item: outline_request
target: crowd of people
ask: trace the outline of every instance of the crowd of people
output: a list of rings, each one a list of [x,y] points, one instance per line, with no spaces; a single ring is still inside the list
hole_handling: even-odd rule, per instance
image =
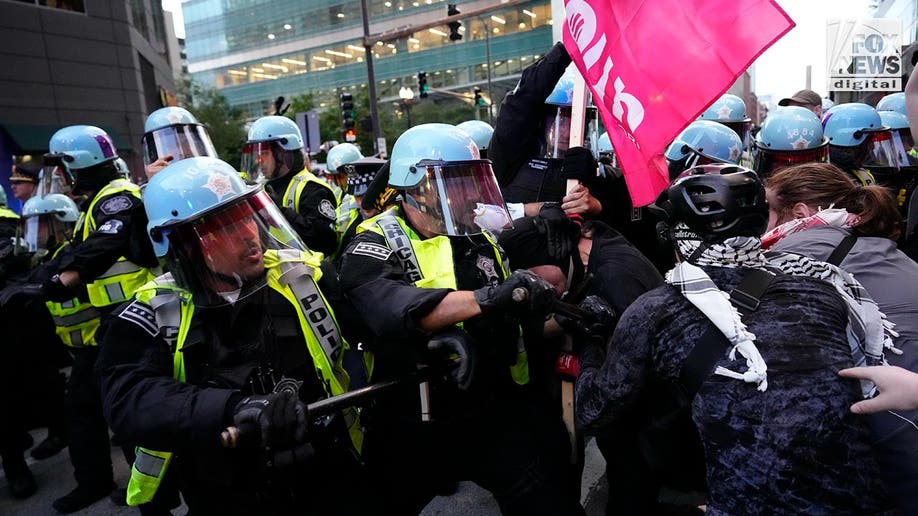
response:
[[[25,203],[20,217],[0,198],[0,314],[9,320],[27,318],[35,324],[9,334],[1,361],[4,386],[38,382],[45,388],[7,401],[24,415],[37,405],[50,409],[0,425],[0,453],[12,496],[26,499],[39,488],[23,456],[45,459],[68,447],[76,486],[52,505],[58,513],[76,512],[111,494],[147,515],[170,514],[184,502],[190,514],[418,514],[436,495],[450,492],[458,481],[472,481],[492,493],[503,514],[583,515],[579,492],[586,436],[594,436],[607,462],[608,514],[918,514],[918,279],[917,192],[918,75],[876,105],[831,102],[808,89],[782,100],[754,132],[742,99],[725,93],[682,131],[665,152],[671,183],[649,207],[633,206],[622,169],[592,107],[586,107],[583,142],[570,142],[574,82],[570,57],[560,43],[523,71],[518,86],[506,95],[494,127],[480,121],[412,126],[398,138],[387,161],[346,142],[328,150],[325,167],[314,167],[297,124],[282,116],[266,116],[252,122],[239,165],[220,161],[205,127],[184,107],[165,107],[148,115],[142,142],[145,170],[131,175],[106,131],[91,125],[65,126],[53,135],[41,170],[15,168],[12,194]],[[113,482],[110,446],[114,439],[131,468],[130,482],[119,490]],[[692,493],[699,501],[680,506],[660,497],[662,490]],[[33,448],[29,428],[48,426],[48,439]]]

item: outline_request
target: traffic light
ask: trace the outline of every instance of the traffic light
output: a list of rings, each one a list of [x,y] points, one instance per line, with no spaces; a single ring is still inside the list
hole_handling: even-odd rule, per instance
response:
[[[419,71],[417,76],[419,95],[420,98],[426,98],[428,95],[429,87],[427,83],[426,72]]]
[[[476,86],[474,89],[474,105],[477,107],[485,106],[486,105],[485,101],[482,96],[482,90]]]
[[[351,93],[342,93],[340,96],[340,107],[342,119],[342,129],[346,136],[347,141],[354,141],[352,140],[347,140],[347,137],[354,133],[355,135],[355,126],[356,124],[353,97]]]
[[[462,34],[459,33],[459,29],[461,26],[461,22],[457,21],[452,21],[447,24],[450,30],[449,39],[451,41],[457,41],[462,39]],[[448,4],[448,16],[452,16],[460,14],[456,4]]]

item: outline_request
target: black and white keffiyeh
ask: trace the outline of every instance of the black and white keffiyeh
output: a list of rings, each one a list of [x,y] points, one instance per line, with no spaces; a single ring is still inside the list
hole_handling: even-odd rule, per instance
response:
[[[736,307],[729,300],[729,294],[720,290],[700,266],[735,268],[739,267],[764,269],[789,275],[818,278],[832,284],[844,300],[848,308],[847,336],[855,366],[884,364],[884,349],[902,353],[893,346],[891,337],[899,336],[893,329],[895,325],[888,321],[860,283],[853,276],[833,265],[792,253],[761,250],[761,239],[753,237],[731,237],[720,243],[703,245],[701,240],[685,236],[693,234],[681,223],[674,229],[682,237],[676,239],[679,254],[684,260],[666,274],[666,282],[678,287],[683,295],[709,318],[733,345],[729,356],[733,361],[738,351],[746,360],[747,370],[741,373],[719,366],[713,373],[756,384],[759,391],[767,390],[767,366],[754,343],[755,335],[747,330]],[[871,382],[862,381],[862,392],[865,398],[874,395],[875,387]]]

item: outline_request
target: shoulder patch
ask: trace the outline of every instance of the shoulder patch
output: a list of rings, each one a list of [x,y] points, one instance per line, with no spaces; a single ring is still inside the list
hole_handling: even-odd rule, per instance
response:
[[[112,215],[128,209],[133,205],[131,201],[126,195],[118,195],[101,202],[100,209],[105,215]]]
[[[123,228],[123,224],[120,220],[114,219],[110,219],[97,228],[96,233],[111,234],[116,234]]]
[[[319,213],[329,219],[334,220],[336,219],[335,209],[332,203],[327,199],[322,199],[318,205],[318,209]]]
[[[384,261],[388,259],[392,252],[392,251],[383,245],[367,242],[359,242],[348,251],[349,254],[353,254],[365,256]]]
[[[150,335],[154,337],[158,334],[158,327],[156,323],[155,315],[153,310],[150,306],[135,300],[124,307],[117,316],[122,319],[129,321],[140,327]]]

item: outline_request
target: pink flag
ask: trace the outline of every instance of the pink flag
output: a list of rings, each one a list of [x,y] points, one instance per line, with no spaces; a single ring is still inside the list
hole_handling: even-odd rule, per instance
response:
[[[662,152],[675,136],[728,88],[763,51],[794,26],[794,22],[771,0],[565,0],[566,15],[563,42],[590,89],[623,169],[634,205],[642,206],[651,203],[668,183],[667,167]]]

